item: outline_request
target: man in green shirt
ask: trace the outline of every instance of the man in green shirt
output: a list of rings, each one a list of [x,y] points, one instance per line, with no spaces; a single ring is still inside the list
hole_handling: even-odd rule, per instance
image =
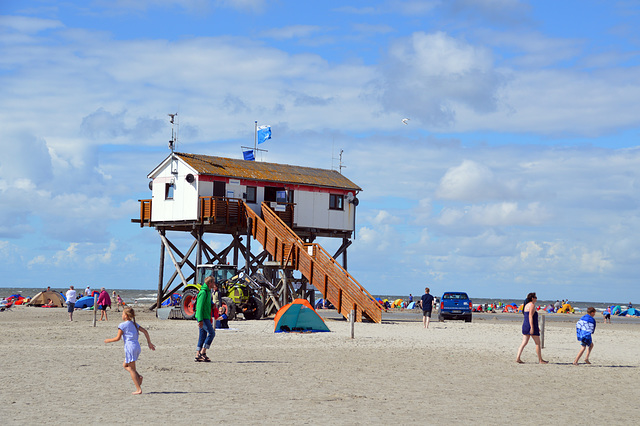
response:
[[[206,352],[210,347],[215,335],[215,330],[212,324],[212,290],[217,291],[217,286],[213,277],[209,276],[205,280],[197,296],[196,301],[195,317],[198,322],[199,332],[199,336],[197,349],[196,362],[211,362]]]

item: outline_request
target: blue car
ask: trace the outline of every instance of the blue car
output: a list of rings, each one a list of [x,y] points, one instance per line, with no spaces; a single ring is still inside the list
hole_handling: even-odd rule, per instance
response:
[[[447,319],[463,320],[466,322],[472,322],[472,303],[466,292],[445,292],[442,297],[440,303],[440,310],[438,318],[441,322]]]

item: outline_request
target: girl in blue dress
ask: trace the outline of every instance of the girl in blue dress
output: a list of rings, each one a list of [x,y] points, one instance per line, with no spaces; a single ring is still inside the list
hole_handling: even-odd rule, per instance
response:
[[[148,346],[151,350],[155,350],[155,346],[151,343],[148,331],[136,323],[134,310],[130,307],[125,307],[122,316],[123,321],[118,327],[118,333],[115,338],[107,339],[103,342],[108,343],[119,341],[122,337],[124,340],[125,360],[122,367],[130,373],[136,389],[132,394],[142,394],[141,386],[143,378],[136,370],[136,362],[142,350],[138,341],[139,333],[142,332],[145,336]]]
[[[538,322],[538,315],[536,305],[537,298],[536,293],[529,293],[523,305],[523,314],[524,316],[522,328],[523,339],[517,353],[516,363],[524,363],[521,359],[521,355],[530,338],[534,340],[539,364],[546,364],[549,362],[542,359],[541,352],[541,344],[539,327]]]

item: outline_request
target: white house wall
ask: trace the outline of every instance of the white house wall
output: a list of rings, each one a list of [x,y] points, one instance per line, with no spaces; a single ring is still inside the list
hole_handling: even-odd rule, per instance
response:
[[[329,210],[329,193],[319,192],[295,191],[295,192],[294,222],[297,227],[310,228],[331,229],[353,231],[355,209],[353,205],[344,200],[344,210]]]
[[[190,183],[186,181],[186,175],[193,172],[185,163],[178,161],[176,167],[177,174],[171,173],[171,162],[168,162],[166,167],[160,170],[153,180],[152,199],[152,222],[175,221],[193,221],[197,220],[198,212],[198,183],[197,179]],[[165,184],[174,182],[174,199],[165,200]]]

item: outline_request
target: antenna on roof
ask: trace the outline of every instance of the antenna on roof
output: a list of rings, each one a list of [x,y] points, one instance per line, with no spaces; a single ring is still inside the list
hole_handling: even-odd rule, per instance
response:
[[[341,149],[340,151],[339,158],[336,159],[339,159],[338,168],[339,173],[342,174],[342,169],[347,167],[343,165],[342,158],[344,150]],[[332,170],[333,168],[333,161],[335,158],[332,153]]]
[[[173,153],[177,145],[178,139],[179,122],[177,118],[178,114],[177,112],[173,114],[169,113],[168,115],[170,118],[170,122],[172,125],[172,132],[171,139],[169,142],[169,148],[172,152]]]

